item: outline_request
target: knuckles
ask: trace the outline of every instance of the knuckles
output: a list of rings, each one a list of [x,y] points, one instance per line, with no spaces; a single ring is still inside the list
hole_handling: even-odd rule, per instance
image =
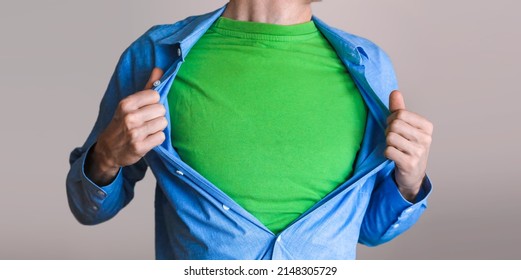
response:
[[[413,159],[418,159],[422,157],[424,153],[424,149],[422,147],[418,146],[413,148],[412,147],[411,152],[413,156],[412,159],[415,160]]]
[[[392,152],[391,147],[386,147],[384,151],[384,156],[389,159],[392,159]]]
[[[399,131],[399,129],[400,129],[402,125],[401,120],[396,119],[394,120],[390,123],[388,127],[391,132]]]
[[[161,117],[160,121],[161,123],[161,129],[165,129],[168,125],[168,121],[167,121],[166,117]]]
[[[154,105],[154,110],[153,108],[155,115],[164,116],[166,115],[166,109],[164,105],[158,103]]]
[[[153,141],[149,143],[153,146],[151,147],[153,147],[157,146],[161,144],[165,141],[166,137],[166,134],[165,136],[164,132],[161,131],[154,134],[153,139]],[[148,152],[149,151],[144,151],[144,153]]]
[[[399,137],[398,134],[392,131],[389,131],[386,138],[386,141],[388,145],[392,145],[392,144],[396,143],[397,137]]]
[[[137,121],[137,117],[135,113],[128,113],[124,115],[123,119],[123,123],[127,128],[131,128],[131,127],[135,126],[135,125]]]
[[[113,119],[107,128],[112,135],[117,136],[115,139],[117,143],[113,144],[112,147],[117,147],[118,161],[123,162],[125,166],[129,163],[135,162],[134,158],[141,158],[151,149],[147,146],[151,144],[142,139],[146,137],[144,127],[144,119],[143,111],[135,107],[142,95],[137,93],[126,97],[119,102],[116,108]],[[159,126],[161,130],[167,127],[168,123],[165,116],[167,112],[165,106],[159,104],[160,96],[158,91],[146,92],[148,101],[152,101],[149,105],[153,105],[154,115],[159,116],[159,123],[156,122],[156,126]],[[165,134],[162,132],[155,137],[155,141],[159,141],[159,144],[163,143],[166,138]]]
[[[144,143],[141,141],[139,141],[136,139],[132,140],[131,140],[129,144],[129,147],[132,153],[141,157],[145,154],[144,149]]]
[[[430,147],[430,146],[432,142],[432,136],[430,135],[425,135],[421,138],[421,142],[424,146],[429,147]]]
[[[132,142],[135,139],[139,139],[140,134],[139,129],[135,128],[128,130],[127,134],[128,136],[131,140]]]
[[[158,105],[160,106],[158,110],[160,111],[160,115],[165,116],[166,114],[166,109],[164,105],[160,104]]]
[[[154,90],[149,90],[153,92],[151,93],[153,96],[153,101],[151,102],[155,103],[158,103],[160,100],[160,94],[158,92]]]
[[[162,132],[159,132],[158,137],[159,143],[157,144],[160,144],[164,142],[166,138],[166,137],[165,133],[161,131]]]
[[[133,102],[131,98],[129,97],[127,97],[123,99],[118,103],[118,111],[125,112],[129,112],[132,105]]]
[[[428,135],[432,135],[434,128],[434,124],[431,122],[427,120],[426,119],[426,124],[425,124],[427,131],[430,134]]]
[[[132,153],[136,154],[139,149],[139,141],[136,140],[138,139],[130,139],[127,146],[128,146],[128,148]]]

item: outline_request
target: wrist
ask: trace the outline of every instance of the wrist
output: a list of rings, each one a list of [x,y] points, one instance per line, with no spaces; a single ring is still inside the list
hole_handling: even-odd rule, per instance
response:
[[[399,181],[396,177],[393,178],[397,186],[399,191],[404,198],[408,201],[412,203],[414,203],[420,191],[423,181],[424,176],[423,178],[415,183],[404,184]]]
[[[85,169],[86,176],[98,185],[102,186],[107,185],[115,178],[119,171],[120,167],[112,160],[107,152],[103,149],[101,144],[99,142],[94,144],[86,158]]]
[[[103,145],[100,141],[94,144],[92,152],[92,163],[96,165],[99,172],[103,173],[116,174],[120,167],[120,166],[115,163],[107,149],[103,149]]]
[[[398,184],[398,187],[399,191],[404,198],[408,201],[412,203],[417,200],[416,199],[416,198],[419,192],[419,189],[415,190],[412,190],[408,188],[406,188],[400,187]]]

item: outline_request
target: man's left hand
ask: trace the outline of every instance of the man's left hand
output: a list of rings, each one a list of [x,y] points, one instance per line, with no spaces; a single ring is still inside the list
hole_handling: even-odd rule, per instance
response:
[[[384,153],[387,158],[394,161],[396,166],[395,173],[395,180],[402,195],[409,201],[414,201],[419,191],[426,173],[426,169],[430,147],[432,139],[433,124],[422,116],[406,110],[404,100],[402,94],[398,91],[394,91],[390,94],[389,101],[389,107],[391,114],[387,120],[386,139],[387,147]]]

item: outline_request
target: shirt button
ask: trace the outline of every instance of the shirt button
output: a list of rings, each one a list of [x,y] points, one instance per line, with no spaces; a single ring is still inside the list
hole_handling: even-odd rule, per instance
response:
[[[412,212],[414,210],[411,208],[409,208],[404,211],[404,212],[408,214]]]
[[[178,175],[183,176],[184,174],[182,171],[178,170],[175,171]]]
[[[177,50],[177,55],[180,56],[181,56],[181,50],[179,47]]]
[[[226,211],[228,211],[230,208],[228,206],[224,205],[222,205],[223,209]]]
[[[281,240],[281,236],[278,236],[276,240],[278,242],[282,241]]]
[[[98,207],[95,205],[93,205],[92,208],[95,212],[96,211],[98,210]]]
[[[401,225],[397,223],[398,224],[394,224],[392,227],[394,228],[392,229],[396,229]]]
[[[97,192],[99,196],[103,197],[107,196],[105,194],[102,190],[98,190]]]
[[[154,82],[153,85],[155,87],[159,86],[161,83],[161,82],[162,81],[158,80]]]

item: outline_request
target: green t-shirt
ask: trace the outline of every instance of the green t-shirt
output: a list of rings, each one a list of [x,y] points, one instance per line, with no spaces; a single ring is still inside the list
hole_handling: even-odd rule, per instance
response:
[[[346,69],[328,42],[312,22],[287,26],[262,23],[237,21],[226,18],[219,18],[194,46],[188,54],[174,81],[168,96],[173,146],[183,160],[267,226],[273,233],[278,233],[352,175],[354,162],[362,141],[367,113],[364,102]]]

